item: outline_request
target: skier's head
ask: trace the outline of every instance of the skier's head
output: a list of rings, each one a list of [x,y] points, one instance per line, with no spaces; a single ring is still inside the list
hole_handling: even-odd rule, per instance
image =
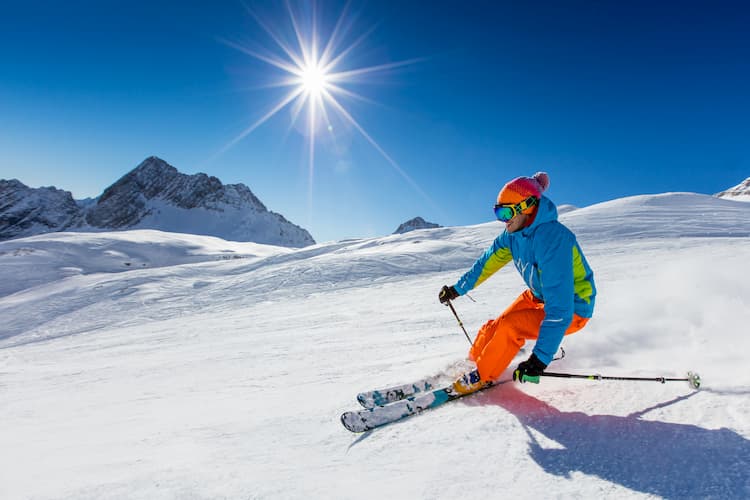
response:
[[[506,183],[499,193],[495,207],[495,212],[499,220],[506,223],[506,227],[509,232],[514,232],[532,224],[538,209],[538,202],[542,194],[549,185],[549,176],[544,172],[538,172],[531,177],[518,177]]]
[[[518,177],[506,183],[499,193],[497,199],[497,205],[503,205],[518,204],[533,196],[538,200],[549,185],[549,177],[547,173],[543,172],[538,172],[531,177]],[[523,211],[526,213],[532,213],[529,211]],[[533,209],[530,206],[529,210]]]

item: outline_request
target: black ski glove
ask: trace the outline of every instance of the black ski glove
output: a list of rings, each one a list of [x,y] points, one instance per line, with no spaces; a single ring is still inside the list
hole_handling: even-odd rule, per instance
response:
[[[444,304],[447,304],[447,302],[459,297],[459,294],[453,286],[449,286],[445,285],[447,286],[443,286],[439,293],[439,301]]]
[[[523,383],[528,382],[539,383],[539,376],[543,373],[547,366],[547,365],[540,360],[533,352],[527,361],[521,362],[513,373],[513,380]]]

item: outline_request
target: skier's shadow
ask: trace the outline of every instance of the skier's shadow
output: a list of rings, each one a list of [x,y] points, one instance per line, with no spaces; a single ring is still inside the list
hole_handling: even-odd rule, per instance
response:
[[[478,405],[495,404],[502,407],[517,417],[529,435],[530,455],[546,472],[568,478],[572,472],[579,471],[623,486],[630,489],[666,498],[750,498],[750,442],[742,436],[726,428],[712,430],[690,425],[644,420],[639,417],[649,411],[685,400],[699,393],[693,393],[625,417],[606,415],[589,415],[579,412],[563,412],[523,392],[513,384],[504,384],[469,400]],[[561,445],[550,449],[550,445],[541,446],[533,430]]]

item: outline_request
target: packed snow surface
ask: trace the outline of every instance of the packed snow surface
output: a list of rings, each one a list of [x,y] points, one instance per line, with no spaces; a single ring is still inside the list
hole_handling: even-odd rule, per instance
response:
[[[565,339],[566,356],[549,370],[586,374],[683,377],[688,370],[700,372],[705,387],[695,392],[685,383],[625,382],[543,379],[541,385],[507,383],[369,433],[354,435],[339,425],[340,413],[357,408],[356,393],[455,369],[463,363],[469,344],[449,310],[436,301],[440,286],[454,283],[502,230],[500,223],[416,231],[376,239],[341,241],[294,250],[152,231],[48,235],[0,242],[0,499],[116,498],[326,498],[750,498],[750,372],[746,358],[750,347],[750,205],[685,192],[623,199],[569,212],[560,219],[575,231],[595,274],[599,294],[594,318],[585,329]],[[454,304],[471,335],[524,290],[521,279],[509,265],[465,298]]]

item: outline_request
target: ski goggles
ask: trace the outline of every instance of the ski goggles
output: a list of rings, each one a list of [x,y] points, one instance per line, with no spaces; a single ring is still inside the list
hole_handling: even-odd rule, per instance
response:
[[[517,204],[496,204],[494,207],[494,212],[498,220],[502,222],[506,222],[525,210],[531,207],[538,205],[538,198],[532,196]]]

